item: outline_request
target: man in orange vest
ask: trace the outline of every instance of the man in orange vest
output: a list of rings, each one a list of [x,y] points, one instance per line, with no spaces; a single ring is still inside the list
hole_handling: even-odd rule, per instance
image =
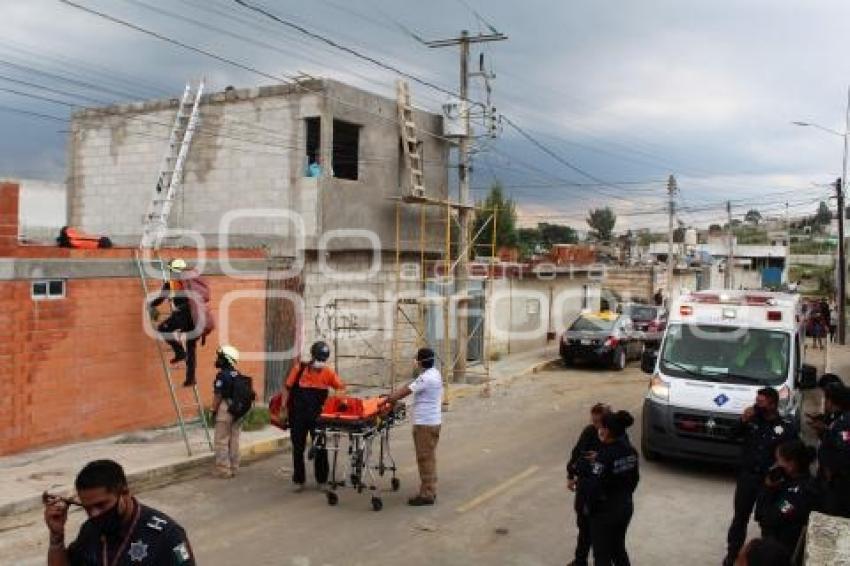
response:
[[[168,262],[169,279],[165,281],[159,296],[150,303],[151,316],[154,321],[158,318],[157,307],[166,300],[171,300],[172,311],[168,317],[156,327],[158,331],[173,350],[174,356],[170,362],[173,365],[186,361],[186,373],[183,387],[190,387],[195,385],[195,365],[197,340],[200,336],[200,330],[195,328],[190,297],[186,283],[182,275],[189,269],[184,259],[176,258]],[[192,333],[186,339],[185,349],[181,339],[180,333]]]
[[[319,341],[310,346],[311,360],[306,363],[302,362],[292,368],[284,385],[283,405],[289,407],[293,462],[293,481],[296,485],[296,492],[303,491],[306,475],[304,456],[308,435],[313,439],[316,423],[328,394],[328,389],[334,389],[336,394],[344,391],[345,386],[335,371],[326,364],[330,354],[330,348],[325,342]],[[314,468],[316,481],[320,490],[325,488],[329,474],[329,467],[327,451],[319,448],[314,455]]]

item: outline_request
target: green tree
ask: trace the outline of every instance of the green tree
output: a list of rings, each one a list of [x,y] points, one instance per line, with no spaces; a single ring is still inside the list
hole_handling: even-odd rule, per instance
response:
[[[475,244],[475,250],[480,255],[489,255],[489,248],[493,241],[493,223],[492,219],[495,210],[496,238],[496,248],[506,246],[510,247],[517,246],[518,242],[516,223],[516,207],[514,201],[505,197],[501,184],[497,182],[491,186],[490,192],[483,202],[478,202],[473,225],[473,235],[478,234]],[[481,252],[488,249],[487,253]]]
[[[744,218],[746,222],[757,225],[761,222],[762,216],[758,210],[754,209],[750,209],[746,214]]]
[[[819,204],[818,209],[813,219],[815,224],[823,226],[831,224],[832,217],[833,215],[826,202],[822,201]]]
[[[539,223],[537,228],[542,245],[549,247],[558,244],[573,244],[578,242],[578,234],[572,227],[558,224]]]
[[[586,221],[591,230],[591,236],[597,240],[605,242],[611,240],[613,234],[613,230],[616,223],[616,216],[610,207],[604,207],[590,210]]]

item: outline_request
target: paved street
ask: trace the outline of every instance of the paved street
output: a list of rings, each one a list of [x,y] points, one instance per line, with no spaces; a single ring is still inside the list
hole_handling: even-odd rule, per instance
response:
[[[288,479],[289,462],[280,456],[247,467],[235,482],[204,478],[141,494],[142,499],[179,519],[188,529],[200,565],[378,565],[475,564],[538,565],[565,564],[571,556],[575,534],[572,495],[566,491],[564,468],[566,453],[586,421],[588,407],[601,400],[639,414],[646,378],[634,365],[622,373],[594,369],[552,370],[518,378],[495,387],[490,399],[473,395],[457,400],[447,416],[439,451],[440,493],[437,507],[413,509],[404,504],[416,478],[408,424],[396,430],[396,456],[401,466],[402,491],[383,494],[385,508],[377,514],[370,509],[369,495],[343,490],[338,507],[329,507],[319,492],[292,493]],[[693,465],[643,462],[629,547],[635,564],[686,564],[693,566],[718,564],[723,554],[726,527],[730,518],[733,478],[729,470]],[[43,564],[46,539],[39,517],[33,514],[1,527],[0,550],[4,564]],[[68,533],[75,532],[80,516],[77,512]],[[630,433],[637,444],[640,429],[634,428]]]

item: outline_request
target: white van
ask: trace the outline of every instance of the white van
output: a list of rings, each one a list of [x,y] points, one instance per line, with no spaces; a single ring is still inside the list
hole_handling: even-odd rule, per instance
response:
[[[753,404],[758,389],[769,385],[779,391],[780,413],[800,423],[803,390],[816,387],[816,368],[803,363],[804,322],[799,295],[754,291],[702,291],[684,295],[675,302],[670,311],[668,325],[658,352],[645,351],[641,363],[643,371],[652,375],[644,403],[642,425],[642,454],[649,460],[662,456],[707,460],[734,461],[739,457],[740,443],[730,437],[730,428],[738,422],[745,408]]]

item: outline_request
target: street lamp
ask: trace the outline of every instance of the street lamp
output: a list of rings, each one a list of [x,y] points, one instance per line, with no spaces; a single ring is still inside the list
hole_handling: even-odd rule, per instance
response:
[[[841,137],[844,141],[844,148],[842,168],[842,177],[836,183],[836,194],[837,198],[839,239],[838,246],[838,268],[839,272],[838,283],[838,338],[839,344],[844,345],[846,341],[846,267],[844,233],[844,221],[845,213],[843,185],[847,182],[848,158],[848,137],[850,137],[850,88],[848,89],[847,107],[845,119],[845,129],[844,133],[813,123],[799,121],[791,122],[796,126],[813,127]]]

